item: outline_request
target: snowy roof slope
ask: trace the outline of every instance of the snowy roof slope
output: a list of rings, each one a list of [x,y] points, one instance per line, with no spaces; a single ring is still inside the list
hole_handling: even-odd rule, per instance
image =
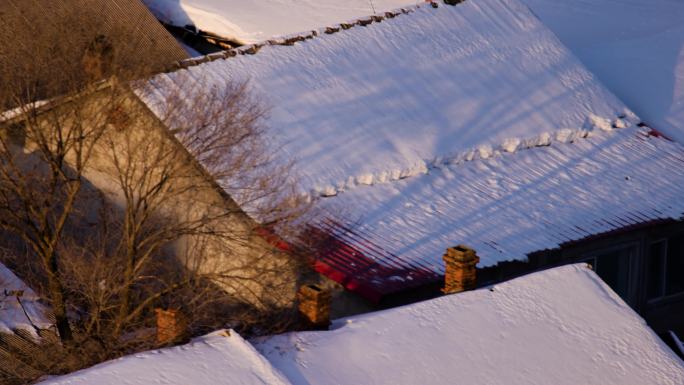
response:
[[[298,160],[295,170],[304,191],[330,195],[357,185],[421,174],[437,158],[454,156],[485,144],[497,147],[511,138],[534,138],[564,127],[582,127],[590,114],[611,118],[624,111],[624,105],[605,89],[554,36],[518,0],[478,0],[451,6],[442,4],[436,9],[426,5],[384,21],[318,36],[291,46],[267,45],[255,54],[217,60],[156,77],[152,83],[166,91],[172,81],[179,85],[181,94],[188,86],[182,83],[189,78],[217,88],[230,81],[250,81],[253,92],[271,108],[268,121],[273,139],[273,152]]]
[[[485,289],[448,296],[403,307],[335,321],[331,331],[293,333],[272,337],[255,344],[256,348],[296,385],[339,384],[461,384],[514,385],[521,384],[592,385],[675,385],[684,383],[684,364],[612,290],[584,265],[570,265],[529,275]]]
[[[215,332],[196,339],[189,344],[166,349],[146,352],[128,356],[67,375],[39,383],[45,385],[87,384],[92,385],[117,385],[121,384],[134,385],[158,384],[165,385],[219,385],[224,384],[239,385],[286,385],[290,383],[276,370],[247,342],[232,330]]]
[[[559,1],[554,0],[524,0],[541,19],[604,84],[648,123],[684,144],[684,2],[676,0],[652,0],[646,1],[624,0]]]
[[[278,36],[291,34],[314,29],[368,15],[422,2],[422,0],[347,0],[343,1],[329,0],[256,0],[249,1],[239,0],[142,0],[158,18],[166,23],[178,26],[194,25],[199,29],[239,42],[252,43]]]
[[[17,330],[22,330],[27,332],[34,337],[38,338],[37,329],[47,329],[52,326],[52,322],[50,321],[48,308],[41,304],[36,293],[31,289],[4,265],[0,263],[0,333],[11,333]]]
[[[343,244],[324,253],[317,266],[320,272],[345,274],[335,279],[346,282],[347,287],[374,296],[438,279],[445,270],[441,258],[446,248],[462,243],[474,248],[481,258],[480,267],[490,266],[506,260],[525,260],[528,253],[558,247],[564,243],[632,225],[660,219],[680,219],[684,214],[684,146],[649,134],[648,128],[632,127],[608,131],[597,130],[574,136],[568,131],[559,133],[545,146],[519,149],[516,153],[476,153],[473,160],[461,159],[430,169],[428,174],[393,182],[359,187],[320,202],[331,214],[346,212],[348,223],[334,224],[329,228]]]

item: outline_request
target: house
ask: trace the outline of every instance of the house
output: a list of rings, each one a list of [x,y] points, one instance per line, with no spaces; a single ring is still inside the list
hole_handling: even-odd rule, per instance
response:
[[[241,303],[251,306],[255,312],[273,312],[293,307],[300,272],[297,260],[276,247],[267,239],[261,226],[245,213],[179,140],[139,98],[131,84],[112,79],[93,84],[82,93],[52,99],[17,112],[0,114],[0,133],[17,147],[17,157],[12,161],[32,167],[41,154],[28,136],[26,127],[52,128],[57,121],[64,133],[74,126],[84,126],[103,131],[91,139],[92,151],[83,173],[83,192],[75,204],[84,216],[76,215],[64,237],[81,246],[103,234],[99,233],[103,228],[94,225],[106,219],[96,213],[101,210],[112,210],[106,214],[107,229],[117,229],[127,215],[143,218],[136,227],[158,226],[146,243],[152,256],[166,258],[165,268],[178,268],[199,273],[197,277],[205,277]],[[156,207],[153,212],[127,212],[133,207]],[[71,153],[65,162],[73,166],[77,161]],[[123,186],[122,178],[131,183]],[[89,238],[81,235],[90,230]],[[150,234],[141,232],[140,238]]]
[[[578,384],[622,385],[679,384],[684,381],[684,363],[646,326],[644,321],[585,264],[576,264],[542,271],[482,289],[443,297],[402,307],[335,320],[331,330],[296,332],[244,341],[235,331],[218,331],[182,346],[136,354],[64,376],[50,379],[40,384],[85,383],[99,385],[126,383],[135,384],[251,384],[256,383],[306,385],[333,384],[451,384],[455,382],[473,384]]]
[[[466,243],[480,255],[480,283],[491,283],[550,266],[581,261],[593,262],[599,274],[659,331],[681,330],[684,299],[680,292],[679,242],[684,214],[681,161],[684,149],[644,123],[596,79],[526,6],[516,0],[488,0],[458,4],[425,4],[325,28],[298,36],[273,40],[182,62],[178,71],[157,76],[151,82],[162,91],[187,78],[207,88],[245,82],[269,106],[273,153],[285,159],[297,158],[295,169],[302,193],[327,215],[313,225],[312,233],[322,244],[314,265],[319,272],[381,307],[438,294],[444,272],[442,253],[448,247]]]

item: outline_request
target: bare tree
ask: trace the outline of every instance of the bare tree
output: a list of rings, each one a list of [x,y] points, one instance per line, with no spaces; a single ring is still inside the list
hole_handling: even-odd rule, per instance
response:
[[[184,309],[192,329],[195,333],[226,325],[254,330],[286,326],[287,316],[279,324],[265,317],[290,313],[301,261],[279,251],[262,236],[277,228],[285,234],[308,207],[297,195],[289,164],[276,162],[264,143],[264,105],[250,95],[246,83],[216,89],[189,78],[162,92],[148,77],[151,67],[130,68],[117,62],[121,49],[135,40],[128,30],[104,36],[94,24],[71,41],[64,32],[72,25],[67,17],[65,25],[54,25],[49,35],[59,39],[42,41],[36,52],[49,52],[50,63],[71,63],[60,70],[27,59],[30,49],[14,51],[14,57],[24,59],[27,65],[0,67],[0,81],[7,85],[0,94],[0,156],[0,225],[8,242],[16,243],[21,251],[11,263],[26,280],[48,300],[54,313],[60,343],[44,349],[39,364],[18,360],[42,373],[59,373],[157,344],[149,330],[154,326],[154,309],[159,306]],[[156,110],[154,114],[140,99],[150,100]],[[55,361],[55,355],[72,357]],[[74,57],[80,67],[72,67]]]

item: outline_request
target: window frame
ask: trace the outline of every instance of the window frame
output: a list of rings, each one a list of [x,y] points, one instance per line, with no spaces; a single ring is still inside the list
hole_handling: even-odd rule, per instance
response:
[[[609,246],[600,247],[578,253],[577,261],[590,264],[593,271],[598,275],[599,257],[602,255],[621,250],[627,250],[628,252],[626,267],[627,269],[627,279],[626,298],[622,298],[611,286],[611,289],[629,305],[634,308],[638,301],[637,291],[640,285],[637,283],[639,279],[639,269],[637,265],[639,261],[641,243],[637,240],[625,240],[625,241],[609,245]]]
[[[675,301],[681,298],[684,298],[684,291],[667,295],[667,279],[668,255],[670,239],[677,237],[684,237],[684,233],[676,233],[668,236],[657,238],[648,242],[647,249],[648,247],[648,253],[645,259],[646,263],[645,274],[645,284],[646,292],[645,294],[646,304],[650,306],[664,304],[674,300]],[[661,282],[660,289],[660,295],[653,298],[649,298],[647,290],[650,277],[650,272],[648,266],[648,260],[652,257],[650,252],[652,246],[663,241],[665,244],[665,250],[660,277]]]

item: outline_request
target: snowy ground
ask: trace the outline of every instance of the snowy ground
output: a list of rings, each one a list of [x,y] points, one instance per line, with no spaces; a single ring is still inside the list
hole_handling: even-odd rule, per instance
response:
[[[100,385],[146,385],[150,384],[173,385],[286,385],[291,384],[261,356],[253,347],[234,331],[218,331],[203,337],[197,338],[187,345],[135,354],[117,360],[109,361],[91,368],[42,382],[41,385],[58,385],[77,384]]]
[[[37,329],[48,329],[53,325],[48,316],[48,310],[45,306],[38,302],[39,297],[8,269],[4,265],[0,264],[0,333],[11,333],[16,330],[22,330],[27,332],[38,339]]]
[[[575,0],[569,1],[547,0],[523,0],[561,40],[606,86],[647,122],[684,144],[684,0]]]
[[[342,1],[328,0],[254,0],[250,1],[240,0],[143,0],[157,18],[169,24],[180,26],[193,25],[202,30],[243,43],[252,43],[269,39],[273,37],[302,32],[389,10],[422,2],[422,0],[346,0]]]
[[[255,343],[256,348],[295,385],[378,384],[426,384],[515,385],[519,384],[592,385],[678,385],[684,383],[684,364],[612,290],[584,265],[570,265],[533,274],[485,289],[448,296],[399,308],[335,321],[332,331],[291,333],[274,337]]]
[[[254,94],[270,107],[268,123],[272,140],[272,149],[286,160],[294,158],[297,162],[295,173],[300,179],[302,190],[315,195],[333,195],[355,187],[422,174],[439,159],[459,157],[473,150],[491,151],[499,148],[515,151],[520,140],[542,141],[562,128],[582,129],[593,114],[611,119],[624,112],[625,106],[601,85],[559,41],[517,0],[479,0],[435,9],[426,5],[410,13],[364,27],[356,27],[330,35],[325,34],[291,46],[265,46],[256,54],[218,60],[157,77],[154,82],[163,92],[174,81],[183,93],[188,88],[185,79],[206,83],[206,87],[221,87],[229,81],[249,81]]]

